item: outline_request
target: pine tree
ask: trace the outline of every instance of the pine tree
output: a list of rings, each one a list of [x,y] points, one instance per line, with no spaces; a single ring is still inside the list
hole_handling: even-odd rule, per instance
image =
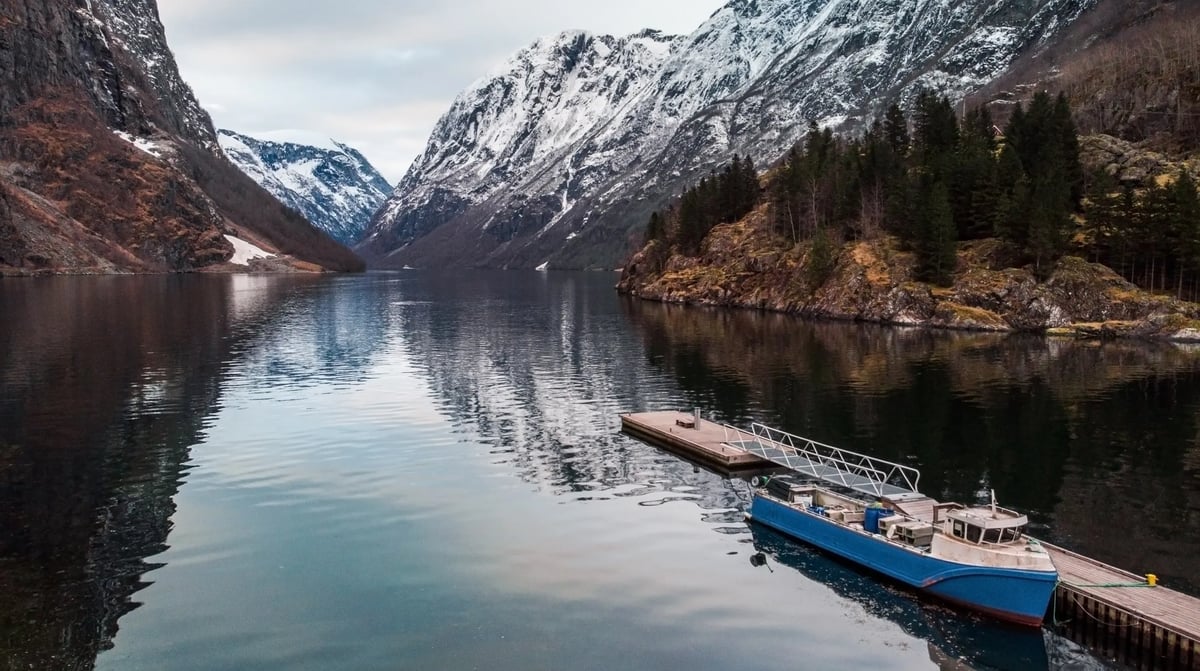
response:
[[[1047,277],[1053,264],[1062,253],[1067,242],[1070,223],[1070,185],[1062,171],[1052,171],[1037,176],[1031,181],[1028,237],[1025,250],[1034,258],[1035,272],[1042,278]]]
[[[918,95],[913,148],[923,169],[936,180],[944,180],[951,171],[950,164],[952,156],[958,144],[958,122],[948,98],[944,96],[939,96],[929,91],[923,91]]]
[[[950,284],[956,261],[956,247],[955,230],[948,192],[945,184],[939,181],[932,185],[923,200],[926,205],[920,243],[918,247],[918,257],[920,274],[924,280],[944,285]]]
[[[1173,246],[1176,255],[1177,273],[1176,296],[1182,298],[1184,294],[1185,277],[1189,272],[1194,276],[1200,269],[1200,197],[1195,183],[1186,170],[1183,169],[1170,190],[1171,216],[1169,224],[1172,232]],[[1194,298],[1194,290],[1190,296]]]
[[[999,189],[996,183],[996,163],[991,118],[986,108],[978,108],[967,113],[960,133],[958,146],[951,163],[948,179],[955,222],[959,239],[977,239],[993,235]]]
[[[1084,237],[1086,247],[1094,260],[1113,265],[1114,254],[1119,251],[1120,241],[1120,232],[1123,227],[1121,215],[1121,197],[1116,180],[1106,172],[1101,170],[1091,176],[1088,181],[1084,224],[1081,231]]]
[[[1001,148],[996,165],[996,184],[998,192],[994,222],[996,236],[1019,247],[1024,247],[1028,233],[1028,209],[1029,183],[1015,149],[1011,145],[1007,144]]]
[[[885,226],[889,184],[894,178],[894,173],[898,169],[896,156],[886,138],[882,121],[876,120],[863,138],[860,151],[862,157],[857,166],[858,170],[857,180],[860,190],[859,214],[863,231],[868,236],[877,232]]]
[[[1153,184],[1142,192],[1137,200],[1137,207],[1134,219],[1139,243],[1139,255],[1143,263],[1143,271],[1139,282],[1152,291],[1165,286],[1166,259],[1169,255],[1171,207],[1171,189]]]
[[[1060,92],[1055,102],[1052,117],[1052,124],[1056,137],[1053,142],[1058,144],[1059,157],[1062,162],[1064,175],[1069,185],[1071,204],[1074,210],[1080,211],[1084,190],[1084,172],[1080,159],[1080,151],[1077,132],[1069,102],[1065,94]]]
[[[910,140],[908,121],[900,107],[896,104],[892,104],[886,112],[883,127],[884,137],[894,155],[898,157],[904,157],[908,155]]]
[[[665,240],[665,224],[663,216],[657,210],[651,214],[651,216],[645,232],[644,245],[656,240],[661,241]]]
[[[686,191],[681,198],[679,209],[679,247],[685,254],[695,254],[699,249],[700,243],[707,232],[704,226],[704,214],[701,199],[701,193],[699,188],[694,188]]]

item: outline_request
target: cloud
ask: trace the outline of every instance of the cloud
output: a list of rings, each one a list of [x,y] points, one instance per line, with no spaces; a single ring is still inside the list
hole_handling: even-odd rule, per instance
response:
[[[339,0],[159,0],[160,13],[182,73],[219,126],[253,135],[281,129],[302,129],[320,136],[327,135],[360,149],[394,183],[423,149],[429,132],[458,92],[540,36],[578,27],[601,33],[626,34],[648,27],[679,33],[690,32],[722,4],[722,0],[606,0],[598,3],[545,0],[511,0],[503,4],[481,0]]]

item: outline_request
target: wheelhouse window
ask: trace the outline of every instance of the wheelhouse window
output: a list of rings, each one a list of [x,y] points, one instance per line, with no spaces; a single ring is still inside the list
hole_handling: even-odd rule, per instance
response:
[[[965,536],[964,523],[959,520],[953,520],[952,529],[952,535],[959,538],[964,538]]]
[[[979,543],[981,539],[982,531],[980,527],[969,524],[966,527],[966,534],[965,538],[968,542]]]

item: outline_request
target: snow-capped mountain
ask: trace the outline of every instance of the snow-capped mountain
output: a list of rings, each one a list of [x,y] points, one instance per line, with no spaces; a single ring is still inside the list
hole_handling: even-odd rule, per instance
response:
[[[332,140],[327,147],[263,140],[223,129],[218,132],[220,145],[226,156],[244,172],[283,203],[305,215],[312,223],[340,242],[351,245],[358,240],[377,209],[386,199],[392,187],[358,150]]]
[[[831,126],[872,120],[889,103],[926,86],[957,96],[976,90],[1000,75],[1017,56],[1039,48],[1101,0],[731,0],[688,37],[668,37],[651,31],[624,38],[570,32],[538,41],[462,93],[440,120],[426,148],[374,220],[358,250],[375,264],[422,266],[444,261],[510,267],[614,267],[652,211],[683,186],[738,153],[749,154],[761,165],[777,158],[804,133],[811,119]]]
[[[0,155],[0,274],[188,271],[203,268],[234,269],[238,243],[258,247],[273,258],[261,268],[361,269],[362,261],[295,213],[285,209],[222,156],[211,120],[181,76],[168,44],[155,0],[39,0],[5,3],[0,15]]]

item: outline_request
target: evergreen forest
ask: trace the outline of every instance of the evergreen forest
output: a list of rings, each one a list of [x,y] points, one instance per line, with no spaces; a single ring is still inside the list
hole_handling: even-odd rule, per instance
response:
[[[750,159],[737,156],[722,170],[708,175],[664,210],[651,215],[645,240],[659,240],[687,255],[696,255],[706,234],[717,224],[737,221],[766,200],[769,225],[788,243],[811,243],[809,270],[819,282],[833,267],[841,242],[890,234],[915,255],[919,278],[937,284],[950,284],[955,267],[957,242],[990,238],[1001,240],[1009,266],[1029,266],[1040,279],[1048,277],[1063,254],[1073,254],[1107,265],[1140,287],[1195,300],[1200,292],[1200,203],[1196,183],[1186,171],[1162,176],[1151,185],[1122,183],[1103,170],[1087,173],[1081,165],[1079,141],[1068,98],[1041,93],[1015,107],[1001,130],[985,106],[957,114],[947,97],[922,91],[908,115],[896,104],[866,130],[853,137],[841,137],[812,123],[807,133],[761,181]]]

